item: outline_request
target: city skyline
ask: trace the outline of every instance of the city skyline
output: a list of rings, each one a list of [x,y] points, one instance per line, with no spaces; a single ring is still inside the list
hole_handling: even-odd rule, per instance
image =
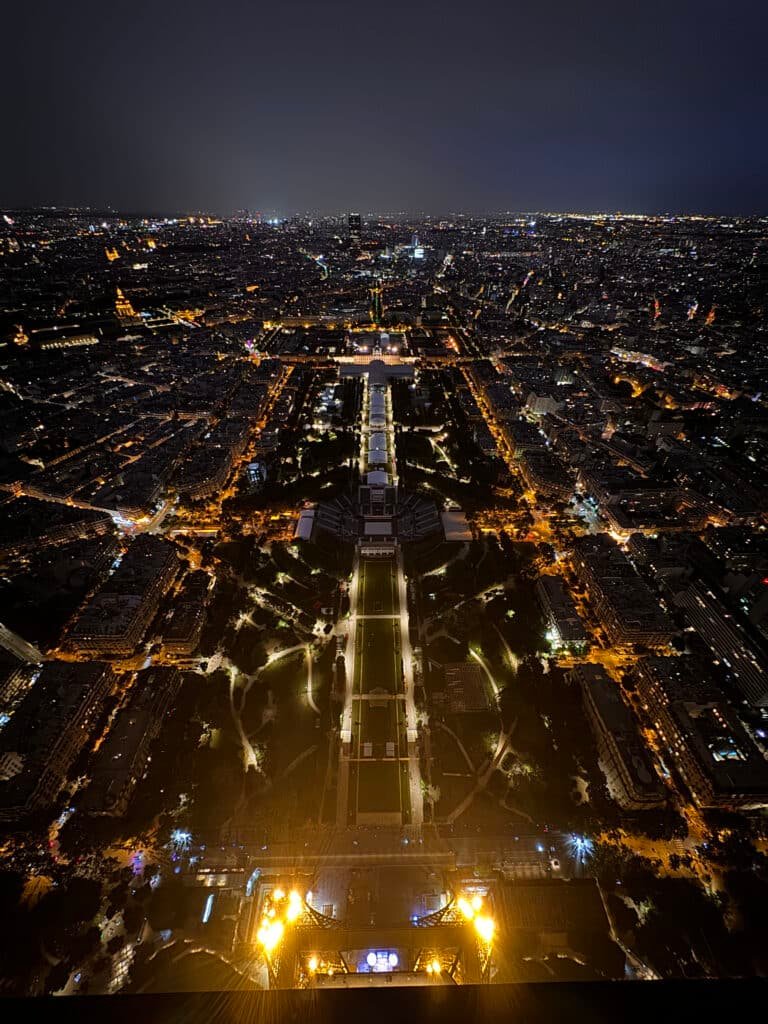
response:
[[[312,220],[334,222],[344,225],[351,214],[372,221],[379,220],[397,222],[422,221],[426,223],[454,218],[481,221],[528,217],[542,217],[551,219],[653,221],[714,221],[726,219],[737,221],[764,221],[768,214],[738,214],[722,210],[713,212],[666,210],[656,212],[615,208],[573,209],[542,208],[538,209],[513,208],[476,210],[458,208],[432,212],[422,210],[361,208],[354,211],[345,207],[324,210],[303,208],[285,211],[252,207],[224,210],[207,207],[198,207],[187,209],[162,209],[149,206],[144,209],[119,208],[86,204],[46,204],[38,206],[6,206],[3,211],[7,217],[15,213],[27,214],[64,213],[102,215],[133,220],[140,217],[180,221],[192,217],[211,217],[221,220],[252,220],[274,226],[290,220],[303,221]]]

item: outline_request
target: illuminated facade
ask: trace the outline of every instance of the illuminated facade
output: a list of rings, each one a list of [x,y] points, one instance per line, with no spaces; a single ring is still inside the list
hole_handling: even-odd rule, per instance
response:
[[[138,319],[137,313],[131,303],[127,298],[120,287],[116,288],[115,311],[119,319],[125,321],[130,321]]]

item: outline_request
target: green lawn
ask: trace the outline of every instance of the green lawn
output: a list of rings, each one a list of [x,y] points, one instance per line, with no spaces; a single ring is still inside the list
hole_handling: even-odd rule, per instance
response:
[[[378,688],[394,693],[401,691],[401,661],[399,643],[399,620],[365,620],[358,624],[355,655],[355,688],[357,692],[366,693]]]
[[[357,760],[352,769],[351,792],[355,815],[377,814],[401,815],[404,822],[409,819],[409,801],[406,766],[395,760],[385,761],[385,743],[394,742],[396,756],[403,756],[407,750],[404,708],[401,700],[389,700],[379,708],[364,700],[356,700],[353,714],[353,725],[355,756],[362,758],[363,743],[369,742],[374,745],[372,759]],[[354,688],[356,694],[368,694],[380,688],[390,694],[402,692],[402,681],[399,618],[365,618],[358,620],[355,641]],[[360,586],[358,612],[361,616],[397,616],[399,611],[396,565],[393,561],[365,560],[360,565]]]
[[[377,707],[372,705],[367,701],[358,702],[361,706],[361,718],[359,723],[361,730],[361,742],[370,742],[383,745],[387,742],[394,742],[396,751],[404,754],[406,747],[406,731],[404,705],[401,700],[386,701],[384,706]]]
[[[410,792],[407,762],[399,762],[399,777],[400,795],[402,814],[402,820],[403,824],[409,824],[411,820]]]
[[[399,781],[399,766],[397,761],[384,762],[375,761],[370,763],[364,762],[358,764],[358,786],[357,809],[359,813],[390,812],[401,812],[401,793]]]
[[[396,563],[391,560],[362,560],[360,569],[361,577],[360,599],[358,613],[362,615],[392,615],[398,613],[396,587]]]

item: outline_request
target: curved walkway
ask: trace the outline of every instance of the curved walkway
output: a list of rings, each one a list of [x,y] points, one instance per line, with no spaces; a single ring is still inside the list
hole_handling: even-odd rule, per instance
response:
[[[469,652],[470,656],[481,666],[486,676],[495,700],[497,700],[499,695],[499,687],[492,673],[489,665],[486,659],[474,648],[470,647]]]
[[[510,740],[517,723],[515,719],[507,731],[501,731],[498,738],[496,749],[486,769],[478,779],[473,789],[447,817],[446,821],[451,824],[469,807],[478,793],[485,789],[493,773],[498,767],[509,745]]]
[[[313,690],[313,662],[311,644],[305,644],[305,654],[307,673],[306,691],[308,703],[313,711],[319,716],[321,712],[315,700]]]
[[[498,634],[505,651],[509,665],[512,671],[517,673],[519,666],[520,660],[512,650],[506,638],[497,624],[494,623],[494,628]]]
[[[242,688],[241,706],[239,710],[235,707],[234,697],[235,691],[235,667],[226,659],[229,670],[230,680],[229,694],[231,712],[242,746],[246,768],[254,767],[257,771],[261,771],[260,760],[244,729],[242,722],[242,708],[252,685],[257,681],[266,669],[277,661],[299,651],[304,651],[308,669],[308,678],[307,685],[309,698],[311,693],[311,649],[309,644],[298,644],[280,651],[272,653],[265,664],[258,669],[256,673],[249,675],[241,674],[246,680],[246,684]],[[320,714],[312,697],[310,703],[315,711]]]
[[[458,735],[448,726],[442,722],[437,722],[436,726],[451,736],[457,744],[469,767],[474,775],[476,772],[476,768]]]
[[[460,547],[459,550],[443,563],[434,569],[422,576],[422,579],[427,579],[431,576],[440,574],[456,561],[465,559],[469,551],[470,547],[469,542],[463,542]]]
[[[290,763],[278,777],[279,780],[283,780],[301,763],[318,750],[317,745],[313,745],[302,752]]]

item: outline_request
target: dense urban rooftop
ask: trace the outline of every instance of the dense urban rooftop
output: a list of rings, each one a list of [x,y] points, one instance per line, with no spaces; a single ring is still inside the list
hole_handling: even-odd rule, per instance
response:
[[[765,973],[764,915],[768,906],[768,404],[768,219],[551,214],[265,218],[247,209],[232,217],[136,215],[84,209],[6,210],[0,228],[0,863],[8,917],[4,990],[17,994],[416,984],[704,977]]]

